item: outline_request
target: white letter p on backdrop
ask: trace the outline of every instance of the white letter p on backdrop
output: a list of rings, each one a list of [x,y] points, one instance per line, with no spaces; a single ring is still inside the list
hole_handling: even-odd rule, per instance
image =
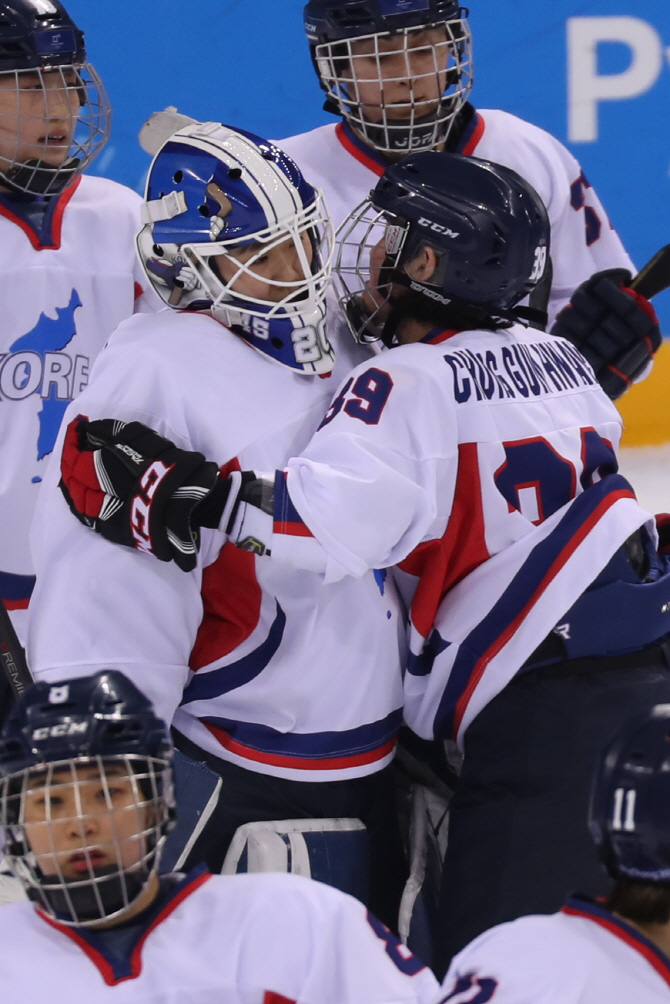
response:
[[[598,104],[602,101],[624,100],[638,96],[651,88],[660,74],[663,64],[663,42],[654,27],[644,20],[628,16],[576,17],[567,19],[568,79],[568,137],[571,142],[592,142],[598,140]],[[598,75],[598,46],[599,42],[616,42],[625,44],[631,50],[631,63],[623,73]]]

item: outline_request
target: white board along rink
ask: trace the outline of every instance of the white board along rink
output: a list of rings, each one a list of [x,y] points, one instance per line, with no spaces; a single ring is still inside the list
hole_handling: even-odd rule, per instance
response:
[[[670,442],[659,446],[636,447],[622,448],[619,454],[620,472],[633,486],[641,506],[654,514],[670,511]]]

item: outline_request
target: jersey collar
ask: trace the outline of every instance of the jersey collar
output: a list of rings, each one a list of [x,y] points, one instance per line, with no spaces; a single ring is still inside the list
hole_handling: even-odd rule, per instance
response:
[[[454,152],[466,156],[472,156],[474,153],[485,132],[485,122],[481,115],[473,108],[473,113],[459,140]]]
[[[153,913],[149,908],[145,921],[139,929],[136,940],[130,944],[123,957],[108,951],[105,943],[104,932],[99,932],[83,927],[73,927],[62,924],[48,917],[37,908],[38,917],[73,941],[89,958],[98,969],[107,985],[114,986],[122,982],[139,977],[142,969],[142,949],[148,937],[184,900],[212,877],[203,866],[198,866],[175,885],[167,899],[161,897]]]
[[[657,946],[634,927],[614,915],[602,905],[586,897],[575,896],[569,897],[561,912],[569,916],[577,916],[588,920],[604,928],[642,955],[652,966],[663,980],[670,986],[670,960]]]
[[[443,329],[438,327],[431,330],[430,332],[419,341],[429,344],[439,344],[460,333],[464,329]]]
[[[356,135],[347,122],[341,121],[335,128],[336,135],[339,141],[349,154],[380,178],[389,165],[383,155],[365,143]]]
[[[9,220],[18,226],[27,236],[35,250],[58,250],[61,246],[62,223],[65,209],[76,191],[81,181],[80,175],[58,196],[52,197],[46,210],[41,227],[37,229],[28,215],[21,210],[21,203],[12,200],[5,193],[0,193],[0,216]]]
[[[342,121],[335,126],[337,139],[350,155],[380,178],[390,163],[383,155],[365,143],[352,129],[346,121]],[[473,107],[471,117],[459,140],[454,152],[467,156],[473,155],[485,131],[485,122],[481,115]]]

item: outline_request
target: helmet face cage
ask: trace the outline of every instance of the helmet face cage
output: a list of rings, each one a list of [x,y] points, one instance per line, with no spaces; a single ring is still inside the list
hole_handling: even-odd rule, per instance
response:
[[[136,755],[73,757],[10,773],[0,781],[0,825],[4,831],[6,860],[13,874],[25,885],[29,895],[49,917],[67,925],[88,926],[119,917],[137,899],[157,869],[174,804],[170,761]]]
[[[368,144],[384,154],[400,154],[437,148],[444,144],[472,86],[471,35],[467,19],[461,17],[414,27],[409,27],[314,45],[314,57],[321,83],[334,107]],[[407,97],[398,99],[399,88]]]
[[[384,322],[382,314],[392,293],[387,270],[396,266],[409,229],[407,224],[392,221],[388,213],[377,210],[368,197],[352,213],[339,229],[337,235],[337,250],[333,272],[334,283],[339,303],[355,341],[366,345],[381,339]]]
[[[291,161],[292,176],[272,156],[288,161],[285,155],[260,139],[215,124],[197,125],[180,130],[171,140],[208,138],[207,146],[225,169],[215,180],[203,181],[201,189],[161,191],[161,200],[145,203],[147,222],[137,238],[138,251],[150,281],[165,303],[177,309],[206,310],[250,344],[275,361],[297,371],[312,374],[329,373],[335,361],[325,330],[325,303],[330,279],[334,244],[332,225],[321,192],[306,185]],[[195,208],[200,201],[199,239],[184,239],[177,231],[181,215]],[[266,262],[290,262],[277,279]],[[170,225],[162,225],[165,215],[151,206],[168,204],[172,198],[177,202],[165,209]],[[222,212],[212,213],[207,202],[214,197]],[[172,176],[181,183],[186,172],[181,168]],[[187,236],[190,223],[184,223],[182,233]],[[157,154],[154,165],[160,167],[161,152]],[[203,232],[203,215],[208,220]],[[228,189],[226,175],[232,179]],[[223,144],[217,149],[212,141]]]
[[[59,193],[92,162],[108,140],[111,122],[111,107],[103,84],[92,65],[85,63],[0,71],[0,185],[12,191],[33,195],[49,196]]]

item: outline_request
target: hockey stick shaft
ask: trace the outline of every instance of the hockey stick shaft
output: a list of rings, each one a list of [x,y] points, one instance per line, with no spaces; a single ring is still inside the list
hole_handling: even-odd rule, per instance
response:
[[[0,660],[2,664],[2,669],[14,696],[19,698],[34,682],[29,670],[24,651],[20,643],[4,603],[0,602]]]
[[[659,250],[641,270],[631,282],[630,287],[648,299],[650,299],[670,286],[670,243]]]

